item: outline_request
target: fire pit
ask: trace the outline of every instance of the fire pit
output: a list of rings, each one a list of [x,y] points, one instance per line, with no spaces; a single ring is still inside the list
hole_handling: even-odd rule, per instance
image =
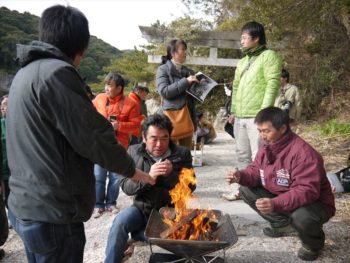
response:
[[[236,243],[238,238],[233,225],[228,215],[224,215],[218,210],[212,210],[218,220],[218,224],[215,230],[212,234],[214,241],[190,240],[181,240],[165,238],[161,238],[162,233],[166,232],[169,228],[163,221],[162,215],[157,211],[153,210],[148,221],[145,232],[150,244],[151,254],[152,252],[150,262],[224,262],[225,258],[225,251],[227,249]],[[156,245],[174,254],[157,255],[152,251],[152,245]],[[221,250],[223,251],[224,257],[221,261],[216,261],[220,256],[212,257],[208,257],[208,254]],[[167,208],[166,209],[171,210],[171,208]]]

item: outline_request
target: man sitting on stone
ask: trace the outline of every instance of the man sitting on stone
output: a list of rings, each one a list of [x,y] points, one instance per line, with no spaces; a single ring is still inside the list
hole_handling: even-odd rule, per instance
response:
[[[286,112],[276,107],[269,107],[260,111],[255,118],[259,133],[264,142],[257,154],[253,163],[242,170],[232,169],[228,174],[227,181],[231,183],[236,182],[240,184],[240,191],[241,198],[265,219],[270,222],[271,226],[263,229],[264,234],[271,237],[279,237],[289,235],[296,231],[302,242],[302,246],[298,252],[298,257],[303,260],[316,260],[325,243],[325,235],[323,231],[323,226],[335,213],[335,203],[330,184],[327,178],[322,157],[311,146],[292,131],[289,126],[289,117]]]
[[[128,195],[134,195],[133,205],[125,209],[116,216],[110,230],[107,243],[105,263],[109,262],[114,263],[120,263],[129,250],[127,242],[129,233],[134,240],[146,241],[143,231],[144,231],[152,209],[158,210],[162,207],[168,206],[172,206],[169,192],[179,181],[179,175],[182,168],[188,168],[192,169],[192,157],[190,151],[184,147],[175,145],[170,139],[170,135],[172,131],[173,127],[171,122],[167,116],[159,114],[155,114],[148,117],[142,125],[142,129],[143,143],[130,146],[128,152],[133,159],[137,168],[141,169],[157,177],[156,184],[152,185],[145,183],[136,183],[131,180],[126,180],[122,179],[120,185],[123,191]],[[191,185],[192,192],[196,187]]]

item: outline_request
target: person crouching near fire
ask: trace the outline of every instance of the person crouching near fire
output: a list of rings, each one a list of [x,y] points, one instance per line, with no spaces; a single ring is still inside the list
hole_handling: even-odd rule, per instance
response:
[[[278,237],[292,235],[297,232],[303,244],[298,252],[298,258],[310,261],[317,259],[320,251],[323,247],[325,242],[325,237],[323,226],[335,213],[335,203],[330,184],[326,176],[323,160],[319,153],[290,129],[289,124],[289,117],[287,113],[277,107],[269,107],[260,111],[254,119],[264,143],[259,149],[254,162],[242,170],[233,169],[229,171],[227,178],[228,183],[239,183],[241,186],[239,191],[242,199],[265,219],[270,222],[271,226],[263,229],[264,234],[270,237]]]
[[[123,258],[131,255],[133,251],[132,246],[128,240],[129,232],[133,240],[138,241],[147,241],[144,232],[146,225],[152,209],[158,210],[162,207],[172,207],[169,191],[174,188],[179,181],[179,175],[183,167],[193,169],[192,164],[192,158],[190,150],[185,147],[174,144],[170,139],[170,135],[172,131],[173,127],[169,118],[162,114],[155,114],[148,117],[142,125],[142,131],[143,143],[129,146],[128,153],[134,160],[136,167],[148,172],[152,175],[158,176],[154,186],[146,183],[136,183],[131,180],[121,180],[120,185],[122,189],[127,195],[134,196],[133,205],[121,211],[115,218],[109,233],[106,250],[106,256],[105,263],[117,263],[122,262]],[[194,191],[195,185],[190,185],[191,190]]]

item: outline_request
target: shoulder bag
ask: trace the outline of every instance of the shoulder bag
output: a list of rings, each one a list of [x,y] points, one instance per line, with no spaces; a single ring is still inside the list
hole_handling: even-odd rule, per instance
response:
[[[194,126],[187,106],[186,104],[185,106],[178,110],[164,110],[163,108],[163,114],[165,114],[171,121],[173,125],[173,130],[171,134],[171,138],[174,139],[180,139],[188,137],[193,135],[194,130]]]

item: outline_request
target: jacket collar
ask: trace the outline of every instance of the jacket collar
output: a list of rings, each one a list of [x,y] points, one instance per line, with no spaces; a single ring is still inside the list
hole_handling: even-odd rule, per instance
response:
[[[177,70],[175,66],[171,60],[168,60],[166,63],[166,64],[169,69],[171,74],[173,75],[180,76],[181,78],[181,74],[180,71]]]
[[[66,62],[70,64],[74,67],[70,58],[64,54],[61,50],[54,46],[50,44],[44,42],[38,41],[32,41],[30,45],[27,45],[17,44],[17,56],[16,60],[17,60],[21,67],[23,67],[32,62],[43,58],[54,58],[65,61]]]
[[[282,151],[290,142],[293,138],[294,137],[294,133],[289,129],[288,129],[281,139],[276,142],[272,144],[265,144],[263,145],[265,156],[266,154],[267,159],[269,164],[273,164],[275,161],[278,153]]]
[[[124,97],[123,91],[122,93],[112,98],[109,98],[107,95],[108,99],[108,100],[110,104],[114,104],[120,102],[122,102],[120,101],[125,98]]]

